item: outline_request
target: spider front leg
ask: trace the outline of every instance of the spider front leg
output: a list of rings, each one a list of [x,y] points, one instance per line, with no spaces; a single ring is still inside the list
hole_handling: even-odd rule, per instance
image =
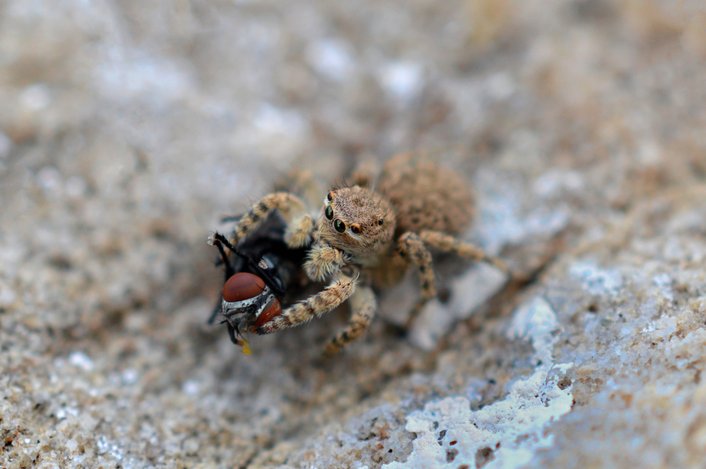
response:
[[[486,254],[482,249],[470,243],[459,240],[452,236],[438,231],[424,230],[419,233],[420,239],[427,245],[441,252],[447,252],[454,253],[460,257],[471,260],[484,262],[492,265],[507,274],[511,274],[507,266],[503,260]]]
[[[285,309],[282,313],[260,327],[255,331],[259,334],[269,334],[280,330],[298,326],[309,321],[314,318],[317,318],[334,309],[347,300],[354,293],[358,279],[358,275],[348,276],[339,271],[334,277],[331,283],[322,291],[308,298]]]
[[[244,215],[239,220],[230,239],[231,244],[235,246],[251,232],[257,229],[273,211],[278,210],[284,218],[287,225],[285,236],[285,242],[292,248],[302,247],[309,242],[315,225],[311,216],[306,213],[306,206],[300,198],[292,194],[284,192],[277,192],[265,196],[258,202]]]
[[[309,252],[307,260],[303,267],[308,277],[312,280],[321,282],[345,265],[349,260],[343,251],[330,246],[315,242]]]
[[[321,195],[325,193],[325,189],[312,171],[307,169],[293,168],[284,175],[276,180],[274,185],[276,190],[295,194],[301,197],[305,202],[311,206],[318,206],[321,200]]]
[[[420,297],[410,313],[407,325],[409,326],[414,319],[428,301],[436,296],[437,292],[436,287],[431,254],[424,244],[423,240],[416,233],[410,232],[406,232],[398,238],[397,245],[396,256],[400,257],[413,264],[418,268],[421,291]]]
[[[375,296],[373,290],[367,286],[359,289],[352,295],[350,300],[351,316],[349,323],[346,328],[335,336],[327,345],[324,351],[324,356],[332,356],[336,354],[349,343],[362,336],[369,326],[375,314],[377,306]]]
[[[284,240],[289,247],[295,249],[308,245],[312,237],[315,227],[315,223],[312,217],[308,214],[303,214],[289,222],[284,236]]]

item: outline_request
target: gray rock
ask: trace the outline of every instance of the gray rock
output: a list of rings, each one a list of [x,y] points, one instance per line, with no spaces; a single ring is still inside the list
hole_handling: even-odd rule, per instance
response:
[[[0,467],[9,467],[645,467],[700,467],[706,459],[706,390],[702,378],[706,340],[706,169],[704,61],[706,39],[701,2],[525,1],[405,2],[405,8],[380,2],[245,2],[35,2],[8,0],[0,4],[0,350]],[[240,212],[295,167],[308,167],[325,183],[333,183],[361,156],[384,158],[396,152],[422,149],[466,176],[477,192],[478,216],[465,237],[507,260],[516,277],[504,280],[491,268],[439,260],[439,282],[450,289],[449,300],[431,303],[405,338],[396,332],[417,292],[413,277],[385,295],[379,316],[364,339],[333,360],[322,360],[321,347],[347,319],[344,310],[301,328],[252,340],[253,356],[243,356],[220,327],[204,326],[222,280],[206,240],[221,216]]]

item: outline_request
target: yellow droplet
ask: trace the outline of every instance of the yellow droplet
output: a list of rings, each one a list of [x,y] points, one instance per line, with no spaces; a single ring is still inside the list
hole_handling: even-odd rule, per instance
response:
[[[242,353],[245,355],[251,355],[252,353],[249,343],[246,339],[241,339],[243,343],[242,346]]]

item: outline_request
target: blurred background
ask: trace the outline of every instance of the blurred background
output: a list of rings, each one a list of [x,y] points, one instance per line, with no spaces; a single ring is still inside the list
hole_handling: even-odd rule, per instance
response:
[[[684,246],[669,249],[663,263],[643,245],[621,263],[614,255],[623,245],[596,256],[640,269],[649,256],[659,275],[700,260],[703,247],[699,191],[673,197],[674,192],[702,186],[706,171],[706,8],[700,0],[533,0],[365,1],[182,0],[145,2],[136,0],[0,0],[0,370],[0,465],[7,467],[100,465],[129,467],[260,466],[362,467],[409,460],[420,432],[406,429],[406,416],[437,397],[465,395],[474,407],[496,402],[528,367],[529,344],[510,346],[504,330],[509,312],[526,298],[524,289],[503,295],[489,273],[476,269],[460,284],[450,306],[436,305],[409,341],[378,321],[367,339],[335,363],[320,363],[320,346],[345,319],[345,314],[281,335],[256,340],[254,357],[242,357],[223,331],[203,326],[222,281],[205,240],[221,216],[240,212],[295,168],[308,168],[326,184],[341,178],[359,158],[385,159],[401,151],[424,151],[462,173],[476,191],[479,215],[466,237],[508,260],[516,270],[534,279],[569,248],[562,265],[589,289],[578,299],[560,266],[544,283],[561,292],[557,316],[568,338],[586,335],[572,305],[593,311],[613,279],[581,257],[601,240],[622,240],[631,229],[657,240],[689,238]],[[574,384],[574,402],[585,409],[562,432],[580,439],[605,432],[580,449],[567,436],[552,447],[537,442],[534,462],[559,465],[660,463],[681,465],[704,460],[696,425],[672,432],[666,423],[647,423],[647,413],[606,419],[614,402],[595,407],[609,365],[578,353],[587,338],[565,342],[565,362],[591,362],[590,380]],[[469,451],[469,458],[441,456],[450,466],[489,460],[488,452]],[[627,456],[613,445],[621,433],[641,437]],[[670,194],[656,218],[644,215],[643,202]],[[490,320],[482,327],[470,314],[491,297]],[[650,225],[693,203],[679,223]],[[498,455],[496,463],[516,465],[530,461]],[[636,299],[654,283],[634,281]],[[693,449],[680,453],[681,443],[697,433]],[[645,363],[623,357],[623,366],[635,369]],[[395,296],[380,313],[395,315]],[[698,277],[680,280],[700,292]],[[463,321],[450,337],[442,340],[455,320]],[[655,376],[633,382],[636,390]],[[630,302],[621,305],[634,313],[640,309]]]

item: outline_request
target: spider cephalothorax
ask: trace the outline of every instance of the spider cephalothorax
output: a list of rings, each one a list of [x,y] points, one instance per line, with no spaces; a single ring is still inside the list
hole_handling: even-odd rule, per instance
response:
[[[341,250],[349,257],[349,261],[355,264],[368,266],[378,256],[388,251],[394,235],[395,227],[394,211],[388,201],[378,194],[366,188],[355,186],[330,191],[326,196],[316,232],[317,243],[330,246]]]
[[[256,333],[264,334],[299,325],[330,311],[349,299],[352,313],[349,325],[330,342],[325,351],[334,353],[363,334],[373,317],[376,307],[376,302],[372,287],[383,288],[399,280],[410,265],[416,267],[419,274],[421,295],[413,311],[419,311],[425,302],[437,295],[430,249],[454,253],[461,257],[488,262],[504,270],[502,261],[487,256],[480,248],[454,238],[471,222],[474,211],[471,190],[462,178],[432,161],[410,155],[400,155],[387,162],[377,182],[377,188],[364,186],[376,179],[372,174],[356,172],[354,179],[361,184],[331,190],[325,196],[323,206],[317,216],[308,215],[304,202],[292,194],[284,192],[269,194],[262,199],[238,222],[231,241],[235,246],[255,230],[272,211],[278,210],[287,223],[285,240],[292,249],[311,244],[303,270],[313,280],[331,280],[324,290],[287,308],[257,328]]]

